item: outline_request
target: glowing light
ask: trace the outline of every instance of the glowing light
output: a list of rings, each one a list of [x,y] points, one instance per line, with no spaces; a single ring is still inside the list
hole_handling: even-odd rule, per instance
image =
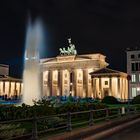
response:
[[[30,59],[26,57],[25,60],[29,60]]]
[[[137,91],[140,91],[140,87],[139,88],[138,86]]]

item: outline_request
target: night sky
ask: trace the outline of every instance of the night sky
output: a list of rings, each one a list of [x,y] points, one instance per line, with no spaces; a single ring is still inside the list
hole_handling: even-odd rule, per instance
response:
[[[126,71],[126,55],[125,51],[127,47],[133,48],[140,45],[140,5],[137,1],[133,0],[67,0],[4,0],[0,2],[0,63],[9,64],[11,69],[10,74],[11,76],[22,77],[23,59],[25,39],[26,30],[27,16],[30,13],[33,22],[37,16],[38,17],[42,18],[45,26],[45,35],[46,45],[43,52],[41,56],[44,57],[53,57],[59,54],[59,47],[67,47],[67,38],[72,37],[72,43],[74,43],[79,54],[94,53],[98,52],[103,54],[107,56],[107,61],[110,65],[110,68],[122,71]]]

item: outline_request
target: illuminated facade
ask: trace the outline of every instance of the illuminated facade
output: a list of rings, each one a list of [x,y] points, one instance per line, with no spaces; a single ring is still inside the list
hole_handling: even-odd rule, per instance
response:
[[[138,95],[140,95],[140,50],[139,48],[131,49],[128,48],[126,52],[127,54],[127,71],[128,75],[132,78],[129,79],[129,98],[131,99]]]
[[[68,96],[71,94],[72,96],[89,97],[98,98],[102,99],[103,97],[108,95],[113,96],[120,99],[128,99],[128,89],[127,74],[122,72],[116,71],[106,68],[108,64],[105,60],[106,56],[103,55],[99,53],[95,54],[93,54],[77,55],[77,52],[73,43],[72,45],[71,39],[68,39],[69,46],[66,48],[61,48],[59,49],[60,53],[60,55],[54,58],[41,59],[40,64],[41,62],[42,75],[43,87],[42,85],[43,96]]]
[[[105,56],[101,54],[88,54],[86,55],[61,55],[54,58],[50,58],[44,59],[41,60],[42,71],[43,87],[43,96],[54,96],[58,95],[62,96],[66,95],[67,96],[71,94],[72,96],[89,97],[94,97],[93,90],[92,82],[91,77],[89,73],[94,71],[105,67],[109,65],[108,64],[105,60]]]
[[[21,95],[22,85],[22,80],[20,79],[13,78],[8,76],[9,74],[9,66],[5,65],[0,65],[0,96],[5,96],[5,94],[8,98],[10,97],[19,96]]]
[[[104,68],[99,70],[98,70],[94,72],[90,73],[92,78],[93,92],[95,98],[99,98],[101,99],[105,97],[106,96],[113,96],[118,99],[128,99],[128,85],[127,74],[119,71],[113,70],[108,68]]]

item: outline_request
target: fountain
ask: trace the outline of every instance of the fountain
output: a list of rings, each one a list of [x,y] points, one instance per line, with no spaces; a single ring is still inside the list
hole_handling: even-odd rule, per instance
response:
[[[43,39],[43,33],[41,21],[39,19],[35,21],[33,25],[29,19],[28,23],[26,37],[25,52],[24,63],[23,80],[23,92],[22,103],[24,103],[28,105],[34,105],[33,100],[39,100],[41,97],[41,86],[40,71],[40,67],[39,60],[40,62],[39,51],[39,47],[41,46]]]

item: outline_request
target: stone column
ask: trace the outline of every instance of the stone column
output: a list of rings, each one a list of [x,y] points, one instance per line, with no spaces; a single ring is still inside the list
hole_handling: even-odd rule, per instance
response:
[[[120,77],[118,77],[118,90],[119,98],[121,98],[120,89]]]
[[[99,87],[100,95],[99,95],[101,98],[101,100],[103,96],[102,93],[102,88],[101,81],[101,77],[99,77]]]
[[[91,80],[92,84],[91,82],[92,86],[93,97],[96,98],[97,98],[96,91],[96,85],[95,78],[92,78]]]
[[[128,80],[126,78],[125,82],[126,80],[126,87],[125,96],[127,100],[128,98],[128,93],[129,95],[128,91],[128,87],[129,89],[128,84]]]
[[[8,97],[10,97],[11,93],[11,82],[9,80],[9,90]]]
[[[71,90],[72,97],[74,95],[73,90],[73,75],[71,74],[73,74],[71,70],[69,70],[69,93]],[[71,85],[71,83],[72,83],[72,84]]]
[[[122,89],[122,98],[124,101],[124,93],[125,87],[124,82],[124,78],[122,78],[122,86],[123,84]]]
[[[3,87],[1,86],[3,86],[3,82],[1,80],[0,82],[0,97],[2,95],[3,91],[2,92]]]
[[[84,69],[83,72],[83,93],[84,91],[87,98],[88,96],[88,76],[87,69]]]
[[[74,77],[72,79],[73,83],[72,81],[73,85],[73,90],[71,91],[75,93],[72,95],[77,96],[78,96],[77,93],[78,95],[77,90],[77,70],[75,70],[71,73],[73,73],[72,77]]]
[[[2,88],[1,90],[2,85],[1,87],[2,81],[0,81],[0,97],[2,94]]]
[[[126,79],[124,77],[124,86],[125,84],[124,89],[124,94],[123,92],[124,96],[124,101],[126,98],[126,93],[125,95],[126,91]]]
[[[60,97],[60,70],[58,70],[58,74],[57,83],[57,93]]]
[[[41,96],[45,96],[44,89],[44,80],[43,75],[44,77],[43,72],[40,72],[40,81],[39,81],[41,84],[40,91],[41,89],[40,93],[41,91]]]
[[[62,88],[63,84],[62,86],[63,82],[62,79],[63,81],[63,70],[59,70],[58,73],[58,83],[59,95],[62,96],[63,96],[63,86]]]
[[[21,91],[22,88],[21,83],[20,81],[20,85],[19,96],[20,98],[21,94],[22,90]]]
[[[112,77],[109,77],[109,83],[110,91],[109,96],[113,96],[112,85]]]
[[[5,95],[5,81],[3,81],[3,95]]]
[[[17,95],[17,85],[15,81],[15,87],[14,94],[13,97],[16,93]]]
[[[49,93],[46,95],[51,96],[52,96],[52,70],[49,70],[48,73],[48,83]]]
[[[122,78],[120,76],[120,97],[122,100],[122,85],[123,87],[122,82]]]

